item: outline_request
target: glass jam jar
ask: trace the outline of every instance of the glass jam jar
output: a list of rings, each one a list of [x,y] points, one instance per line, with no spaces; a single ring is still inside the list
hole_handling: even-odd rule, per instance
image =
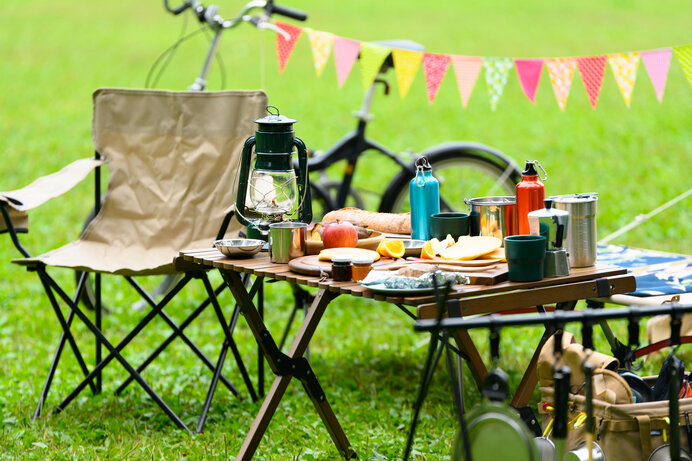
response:
[[[343,282],[352,280],[352,271],[351,256],[332,256],[332,279],[335,281],[339,281]]]
[[[374,258],[372,257],[363,256],[359,257],[353,258],[352,263],[352,277],[353,281],[359,281],[364,279],[373,268]]]

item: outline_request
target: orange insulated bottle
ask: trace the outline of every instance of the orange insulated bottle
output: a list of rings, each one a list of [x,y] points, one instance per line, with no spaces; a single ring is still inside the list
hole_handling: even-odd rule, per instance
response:
[[[517,184],[515,189],[516,193],[517,220],[518,226],[518,234],[522,235],[526,235],[530,234],[528,214],[530,212],[544,207],[544,186],[540,179],[547,179],[547,174],[538,161],[526,161],[525,169],[522,173],[522,180]],[[544,177],[540,178],[537,169],[538,168],[543,172]]]

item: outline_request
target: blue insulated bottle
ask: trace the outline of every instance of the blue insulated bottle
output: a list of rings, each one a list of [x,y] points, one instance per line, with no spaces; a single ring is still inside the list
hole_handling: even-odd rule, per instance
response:
[[[439,190],[439,182],[432,176],[432,169],[426,158],[423,157],[416,160],[415,164],[416,168],[416,174],[409,184],[411,216],[411,239],[430,240],[430,228],[429,219],[432,214],[439,213],[440,209]]]

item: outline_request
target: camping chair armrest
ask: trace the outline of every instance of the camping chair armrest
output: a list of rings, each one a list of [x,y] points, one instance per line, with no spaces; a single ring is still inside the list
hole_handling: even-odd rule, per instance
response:
[[[28,226],[28,217],[25,211],[38,207],[50,199],[58,196],[70,190],[85,178],[94,168],[103,165],[106,161],[93,158],[88,158],[75,161],[55,173],[38,178],[29,185],[23,188],[7,192],[0,192],[0,203],[9,213],[2,213],[4,219],[0,220],[0,234],[7,231],[22,232],[27,232]],[[8,217],[10,222],[6,222]]]
[[[224,219],[220,227],[219,231],[217,235],[217,240],[220,240],[224,238],[228,228],[232,219],[235,214],[235,204],[232,204],[224,211],[225,215]]]

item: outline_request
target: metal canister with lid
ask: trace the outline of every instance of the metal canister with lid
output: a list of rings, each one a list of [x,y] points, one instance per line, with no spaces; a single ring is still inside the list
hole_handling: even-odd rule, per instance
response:
[[[495,236],[504,242],[504,237],[517,235],[516,207],[516,201],[514,196],[492,196],[490,197],[481,197],[470,199],[465,201],[469,208],[470,220],[470,232],[471,236]]]
[[[553,202],[553,207],[559,209],[567,211],[569,215],[566,246],[569,257],[569,262],[571,268],[592,266],[596,263],[597,249],[597,207],[598,193],[580,193],[578,194],[561,195],[549,197]]]

